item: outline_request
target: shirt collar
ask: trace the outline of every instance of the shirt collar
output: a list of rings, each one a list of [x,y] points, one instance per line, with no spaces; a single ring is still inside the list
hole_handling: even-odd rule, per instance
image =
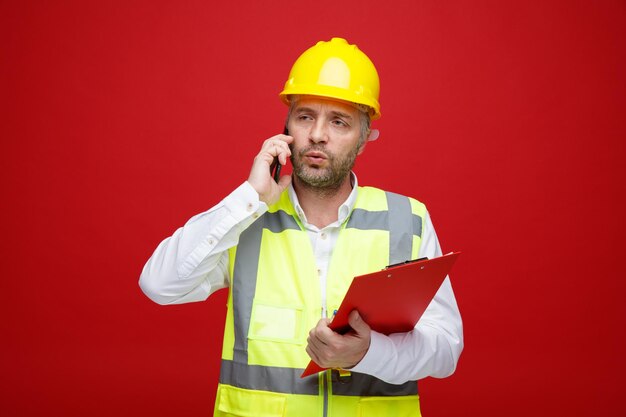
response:
[[[341,225],[346,221],[355,205],[358,192],[358,181],[355,173],[351,171],[351,178],[352,190],[344,203],[342,203],[338,209],[338,221],[332,225]],[[305,227],[309,226],[306,216],[299,203],[292,181],[288,188],[288,194],[298,216]]]

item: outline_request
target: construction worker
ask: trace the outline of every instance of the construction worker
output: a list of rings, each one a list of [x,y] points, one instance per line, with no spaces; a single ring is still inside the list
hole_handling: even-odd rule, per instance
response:
[[[364,151],[367,141],[377,139],[378,131],[371,129],[370,121],[380,118],[378,73],[369,58],[357,47],[338,37],[309,48],[295,62],[280,97],[289,108],[285,131],[262,142],[247,180],[216,206],[196,216],[159,245],[143,269],[139,283],[147,297],[160,304],[176,304],[204,300],[218,289],[229,287],[229,292],[220,377],[215,407],[215,416],[421,416],[417,380],[429,376],[441,378],[453,373],[463,347],[462,322],[448,277],[412,332],[385,335],[372,331],[356,310],[349,315],[350,333],[336,334],[328,326],[354,276],[377,271],[392,263],[423,257],[434,258],[442,253],[426,207],[415,199],[370,187],[360,187],[352,168],[356,157]],[[274,179],[270,170],[289,161],[293,164],[293,174]],[[299,378],[310,359],[328,370],[305,378]]]

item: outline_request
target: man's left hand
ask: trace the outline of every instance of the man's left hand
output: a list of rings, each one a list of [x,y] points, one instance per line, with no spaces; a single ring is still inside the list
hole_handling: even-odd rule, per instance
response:
[[[321,319],[316,326],[309,333],[306,350],[311,359],[320,366],[326,368],[342,368],[347,369],[352,367],[359,363],[365,355],[369,348],[371,336],[371,330],[368,324],[363,321],[358,312],[355,310],[349,314],[349,324],[353,330],[342,335],[335,332],[328,327],[331,321],[330,319]]]

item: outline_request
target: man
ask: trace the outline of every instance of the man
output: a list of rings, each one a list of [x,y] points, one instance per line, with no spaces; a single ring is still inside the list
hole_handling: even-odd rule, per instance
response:
[[[354,276],[382,269],[388,264],[425,256],[431,258],[442,255],[438,240],[424,205],[413,199],[369,187],[359,187],[352,169],[356,156],[364,151],[366,141],[376,139],[378,132],[370,129],[370,120],[380,118],[378,73],[369,58],[355,46],[338,37],[311,47],[299,57],[280,96],[289,107],[285,132],[265,140],[253,163],[248,179],[214,208],[196,216],[159,245],[142,272],[139,285],[151,299],[163,305],[204,300],[215,291],[228,286],[230,290],[215,416],[420,416],[416,381],[427,376],[446,377],[453,372],[463,347],[461,319],[448,277],[413,332],[385,335],[372,331],[356,310],[350,314],[351,333],[339,335],[327,327]],[[290,157],[294,173],[275,182],[269,170],[278,162],[285,165]],[[301,379],[300,375],[310,359],[330,370]]]

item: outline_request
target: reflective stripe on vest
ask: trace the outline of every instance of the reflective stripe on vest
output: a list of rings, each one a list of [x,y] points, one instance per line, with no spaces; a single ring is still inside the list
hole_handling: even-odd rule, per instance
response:
[[[278,210],[272,212],[268,211],[243,232],[236,250],[231,288],[233,314],[234,340],[232,359],[222,359],[220,383],[247,389],[292,394],[319,395],[319,381],[317,377],[300,378],[303,369],[249,364],[248,357],[248,333],[250,328],[253,306],[256,290],[262,240],[264,230],[277,234],[290,230],[305,232],[294,217],[286,211],[293,211],[291,207],[282,207],[279,203]],[[371,210],[356,206],[345,225],[346,229],[384,231],[389,233],[389,264],[401,262],[411,259],[415,255],[413,245],[414,236],[421,237],[422,227],[422,217],[412,212],[411,201],[406,197],[387,192],[386,196],[387,210]],[[332,394],[350,396],[404,396],[417,394],[417,383],[413,381],[400,385],[388,384],[369,375],[353,373],[348,383],[332,383]]]
[[[234,304],[235,330],[235,343],[233,360],[240,363],[247,363],[247,332],[249,328],[253,301],[256,288],[256,279],[259,262],[259,254],[263,228],[270,229],[274,234],[289,229],[301,230],[299,226],[293,217],[282,211],[267,212],[253,223],[248,229],[242,233],[237,250],[237,260],[234,267],[234,276],[245,277],[247,279],[235,280],[232,287],[233,299],[239,300]]]
[[[319,395],[318,377],[313,376],[306,378],[299,378],[304,369],[285,368],[243,364],[228,360],[222,360],[221,367],[220,383],[236,386],[247,389],[277,392],[289,394]],[[334,395],[359,396],[393,396],[416,395],[418,391],[416,382],[410,382],[400,385],[394,385],[394,391],[390,392],[388,384],[374,377],[364,374],[354,373],[349,377],[349,382],[340,381],[332,385]]]
[[[345,228],[352,228],[364,230],[385,230],[390,232],[389,264],[399,263],[411,259],[413,242],[412,235],[421,237],[422,227],[422,218],[411,212],[410,202],[408,198],[394,193],[386,192],[388,204],[388,211],[369,211],[358,208],[354,209]],[[410,216],[406,215],[410,212]]]

